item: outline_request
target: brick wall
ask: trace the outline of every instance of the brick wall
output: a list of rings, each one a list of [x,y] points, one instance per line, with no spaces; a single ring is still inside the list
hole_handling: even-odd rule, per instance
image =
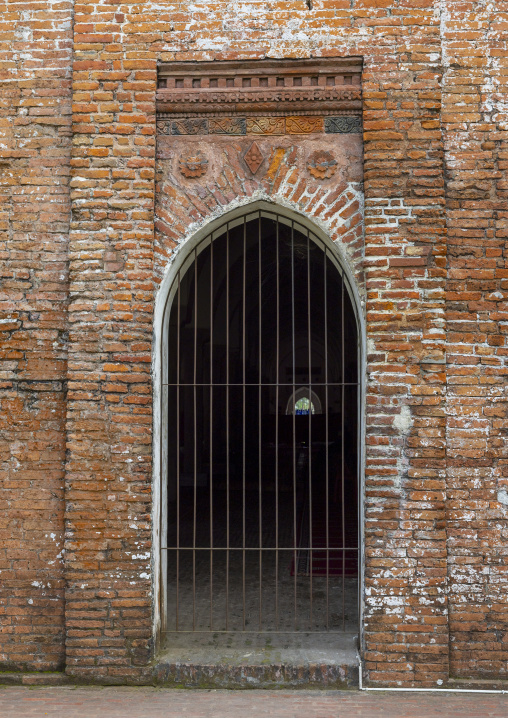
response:
[[[72,3],[63,1],[50,6],[44,2],[4,2],[0,4],[1,70],[2,98],[0,105],[0,354],[2,361],[0,393],[0,663],[7,669],[52,670],[63,665],[63,489],[65,446],[66,308],[67,290],[67,248],[69,221],[70,97],[72,37],[71,26]]]
[[[506,589],[508,566],[506,553],[508,508],[506,446],[507,411],[506,396],[507,317],[507,267],[508,187],[506,176],[508,153],[506,32],[508,17],[506,3],[450,2],[443,17],[444,64],[443,103],[443,127],[446,150],[448,254],[447,307],[448,346],[447,389],[447,509],[450,622],[450,671],[457,678],[473,675],[507,677],[508,593]]]
[[[161,1],[134,5],[82,3],[74,6],[73,126],[71,199],[66,491],[67,671],[77,677],[111,681],[148,680],[151,651],[151,393],[150,372],[154,291],[155,95],[157,61],[354,55],[363,57],[366,315],[368,326],[368,385],[367,389],[365,667],[369,683],[435,686],[453,676],[496,675],[506,654],[502,542],[506,543],[506,484],[503,394],[506,208],[505,154],[506,101],[501,84],[506,15],[488,2],[344,0],[314,0],[312,12],[303,0],[195,3]],[[18,571],[27,557],[10,553],[20,597],[5,594],[6,610],[22,616],[8,625],[26,630],[27,641],[40,637],[26,622],[36,623],[49,588],[56,598],[58,564],[47,566],[47,544],[31,540],[61,526],[63,383],[65,342],[59,343],[66,284],[47,275],[65,247],[66,227],[43,209],[49,197],[65,210],[66,88],[70,58],[66,44],[70,6],[14,5],[3,21],[7,34],[22,11],[34,19],[20,50],[12,36],[12,63],[6,70],[29,84],[8,84],[16,120],[4,126],[19,154],[7,158],[18,174],[8,233],[9,267],[17,273],[21,246],[23,274],[5,280],[14,304],[8,307],[7,377],[5,407],[20,422],[5,421],[2,463],[17,484],[4,483],[4,497],[9,513],[1,529],[31,552],[26,575]],[[24,642],[8,634],[10,649],[2,651],[9,661]],[[445,361],[445,289],[448,293],[448,365]],[[49,498],[32,525],[34,499]],[[46,642],[56,624],[51,620],[41,633]],[[47,659],[49,649],[35,649],[42,666]],[[30,142],[15,140],[30,128]],[[52,530],[39,530],[52,517]],[[9,173],[4,191],[13,192]],[[17,112],[22,99],[33,102]]]
[[[146,664],[150,657],[151,617],[151,521],[151,386],[150,379],[153,291],[152,266],[153,242],[156,52],[150,47],[160,32],[154,36],[150,25],[159,14],[133,5],[131,15],[117,11],[116,5],[83,4],[75,7],[73,82],[73,140],[71,194],[73,210],[70,237],[69,355],[67,496],[67,595],[66,599],[67,669],[75,675],[124,680],[144,677],[137,664]]]

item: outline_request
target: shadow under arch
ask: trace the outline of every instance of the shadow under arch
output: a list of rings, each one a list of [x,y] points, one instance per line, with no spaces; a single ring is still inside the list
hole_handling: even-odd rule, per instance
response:
[[[362,476],[363,456],[362,428],[364,347],[364,324],[358,290],[349,266],[342,252],[312,220],[295,211],[264,200],[258,200],[236,208],[209,222],[181,243],[164,276],[157,294],[154,321],[153,369],[154,395],[154,422],[153,443],[154,459],[153,514],[154,537],[153,546],[154,595],[154,639],[159,642],[161,631],[165,630],[165,606],[167,601],[165,581],[161,580],[161,576],[166,574],[166,553],[162,547],[167,546],[168,460],[168,434],[167,417],[168,405],[167,377],[170,349],[168,345],[168,328],[171,309],[178,285],[177,278],[186,275],[199,254],[228,228],[231,232],[257,217],[276,217],[278,221],[311,238],[312,242],[319,246],[340,274],[354,314],[358,340],[358,393],[359,419],[357,423],[358,443],[358,479]]]

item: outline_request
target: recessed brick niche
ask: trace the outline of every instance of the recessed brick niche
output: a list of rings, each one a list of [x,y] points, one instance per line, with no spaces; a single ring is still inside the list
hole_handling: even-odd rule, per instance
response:
[[[212,220],[238,210],[239,205],[258,207],[260,201],[266,211],[291,211],[296,218],[318,227],[332,240],[352,276],[358,295],[365,296],[364,272],[363,163],[361,59],[354,57],[319,60],[291,61],[266,60],[247,62],[171,63],[159,65],[156,102],[157,132],[155,217],[156,237],[155,274],[162,279],[172,259],[186,256],[186,244]],[[175,611],[170,597],[163,621],[165,626],[173,626]],[[328,665],[323,674],[323,685],[331,681],[334,670]],[[162,478],[160,495],[164,494],[165,480],[172,486],[176,478],[169,474]],[[170,647],[173,637],[162,633],[160,641]],[[356,606],[358,591],[355,587],[351,601]],[[172,583],[167,593],[173,596],[175,588]],[[225,681],[231,669],[225,668]],[[217,667],[217,676],[224,669]]]

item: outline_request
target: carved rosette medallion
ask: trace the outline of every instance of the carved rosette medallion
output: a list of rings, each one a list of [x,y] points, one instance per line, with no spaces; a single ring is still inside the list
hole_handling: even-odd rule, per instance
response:
[[[171,121],[157,121],[157,133],[160,135],[170,135],[171,133]]]
[[[245,162],[252,173],[255,174],[259,168],[262,163],[264,158],[262,153],[256,142],[253,142],[245,154],[244,157]]]
[[[187,178],[194,178],[202,176],[207,171],[208,165],[208,161],[200,151],[196,151],[195,153],[185,155],[180,158],[179,165],[180,172]]]
[[[315,151],[309,158],[307,165],[308,170],[312,176],[318,179],[327,179],[333,176],[337,169],[337,162],[331,153],[326,151]]]

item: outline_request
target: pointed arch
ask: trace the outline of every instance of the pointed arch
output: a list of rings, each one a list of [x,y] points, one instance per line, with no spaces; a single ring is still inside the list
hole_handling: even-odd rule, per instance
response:
[[[344,252],[312,220],[298,212],[264,200],[258,200],[238,207],[212,220],[192,234],[179,246],[166,270],[156,296],[154,322],[153,365],[154,408],[153,456],[154,460],[153,503],[154,548],[153,552],[154,598],[154,637],[157,642],[164,627],[165,615],[166,590],[161,576],[165,571],[164,551],[160,550],[167,542],[167,520],[165,514],[165,507],[167,503],[167,424],[165,420],[168,404],[167,383],[168,349],[167,340],[170,309],[177,290],[177,277],[184,275],[196,258],[226,227],[232,229],[256,216],[276,216],[279,221],[284,222],[307,234],[332,262],[341,275],[354,312],[358,339],[358,374],[360,389],[359,397],[360,417],[358,424],[359,438],[363,432],[363,378],[365,347],[364,319],[358,289]],[[358,474],[360,478],[363,474],[363,441],[359,440],[359,461]],[[322,403],[316,394],[316,405]]]

